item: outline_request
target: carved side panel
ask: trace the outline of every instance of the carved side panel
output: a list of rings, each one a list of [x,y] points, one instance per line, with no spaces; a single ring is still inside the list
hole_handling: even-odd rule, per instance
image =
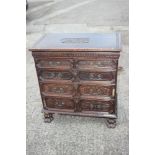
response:
[[[56,84],[43,84],[42,87],[42,91],[45,92],[50,93],[65,94],[73,94],[74,90],[74,87],[72,85],[66,84],[64,85],[60,84],[62,85]]]
[[[113,87],[111,86],[105,86],[91,85],[81,85],[79,88],[81,96],[82,95],[89,95],[100,96],[104,95],[102,96],[112,96],[113,95],[112,91],[113,93]]]
[[[46,79],[49,80],[47,79],[58,80],[72,80],[73,76],[70,72],[64,71],[42,71],[41,73],[40,71],[40,75],[39,78],[42,79]]]
[[[102,112],[106,112],[113,113],[114,112],[113,103],[112,101],[89,101],[83,100],[82,102],[81,100],[81,105],[82,111],[91,111]]]
[[[115,72],[103,72],[105,73],[101,72],[88,72],[80,71],[79,76],[79,77],[81,80],[92,81],[110,81],[115,80]]]
[[[46,107],[50,109],[50,108],[53,109],[63,109],[74,110],[74,105],[73,101],[69,99],[65,99],[53,98],[46,98],[45,101]]]

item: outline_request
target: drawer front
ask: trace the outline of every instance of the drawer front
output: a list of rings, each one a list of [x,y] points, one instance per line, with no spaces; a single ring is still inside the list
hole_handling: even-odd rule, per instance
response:
[[[36,61],[36,66],[39,68],[69,68],[67,69],[71,68],[71,65],[70,60],[56,59],[43,59]]]
[[[72,80],[73,76],[72,73],[71,73],[68,71],[50,71],[42,70],[44,71],[40,71],[39,74],[39,79],[41,80],[45,79],[43,80],[51,80],[49,79],[54,80]]]
[[[94,101],[96,100],[91,101],[83,100],[82,102],[81,100],[80,106],[81,104],[81,108],[83,112],[86,111],[103,112],[113,113],[114,111],[114,106],[113,101]]]
[[[81,85],[80,84],[79,89],[81,95],[96,96],[110,96],[114,97],[115,93],[115,87],[113,86],[108,86],[94,85]]]
[[[74,111],[74,102],[70,99],[69,99],[61,98],[63,99],[59,98],[52,98],[48,97],[50,98],[45,98],[44,102],[45,101],[46,108],[50,109],[54,109],[52,110],[57,109],[61,109],[64,110],[62,109],[66,110],[64,109]]]
[[[105,68],[114,68],[114,70],[117,66],[117,60],[108,59],[106,60],[96,60],[98,61],[94,60],[80,60],[78,63],[78,67],[79,69],[90,68],[92,69],[97,68],[102,68],[100,69]]]
[[[79,75],[80,80],[89,81],[115,81],[115,76],[116,72],[114,71],[115,72],[110,71],[112,72],[98,72],[88,71],[90,72],[86,71],[81,71],[80,70]]]
[[[41,87],[41,91],[47,93],[49,93],[54,94],[52,93],[57,94],[73,94],[74,90],[73,86],[70,84],[63,84],[65,85],[61,84],[57,84],[45,83],[47,84],[42,84]]]

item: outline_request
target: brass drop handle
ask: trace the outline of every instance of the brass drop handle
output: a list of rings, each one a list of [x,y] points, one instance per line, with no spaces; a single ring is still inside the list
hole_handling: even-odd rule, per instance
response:
[[[56,102],[56,105],[60,107],[64,106],[64,102]]]
[[[97,109],[95,110],[100,109],[102,108],[102,105],[98,104],[92,104],[90,105],[91,109]]]

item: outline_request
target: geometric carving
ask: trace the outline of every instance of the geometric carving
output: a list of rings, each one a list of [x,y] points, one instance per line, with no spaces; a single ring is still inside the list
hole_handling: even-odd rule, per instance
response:
[[[69,99],[65,99],[53,98],[46,98],[45,100],[46,104],[45,102],[47,108],[51,108],[62,109],[72,109],[73,110],[74,109],[74,105],[73,101]]]
[[[55,51],[49,52],[34,52],[33,54],[34,58],[40,57],[44,58],[43,57],[53,58],[54,57],[69,57],[73,58],[74,56],[75,58],[78,57],[84,58],[82,57],[89,58],[87,57],[98,58],[113,59],[117,59],[119,58],[119,54],[113,54],[115,53],[111,54],[109,54],[111,53],[107,54],[99,52],[88,52],[88,51],[84,53],[82,52],[65,52],[61,51],[61,49],[58,50],[62,52],[53,52]],[[88,49],[83,49],[83,51],[87,50]]]
[[[88,72],[80,71],[79,76],[80,79],[82,80],[86,80],[91,81],[89,80],[94,81],[111,81],[115,79],[115,72]]]
[[[37,66],[41,68],[42,67],[57,67],[70,66],[70,62],[69,61],[65,61],[63,60],[64,61],[60,60],[41,60],[37,62]]]
[[[81,95],[96,95],[94,96],[99,95],[99,96],[102,95],[111,96],[112,94],[112,87],[110,86],[95,86],[97,85],[93,86],[94,85],[91,86],[87,85],[83,85],[79,87]]]
[[[73,76],[70,72],[62,71],[45,71],[41,73],[40,76],[41,78],[46,79],[53,79],[56,80],[54,79],[58,80],[60,79],[61,80],[71,80]]]
[[[70,85],[64,84],[66,85],[51,84],[47,83],[49,84],[43,84],[42,89],[43,92],[52,93],[54,93],[63,94],[61,93],[66,94],[72,94],[74,89],[72,85]]]
[[[114,109],[113,110],[113,105],[112,101],[88,101],[85,100],[81,101],[81,107],[83,111],[94,111],[107,112],[112,113]]]
[[[85,60],[83,61],[79,61],[78,66],[80,68],[108,68],[109,67],[116,68],[116,60],[108,60],[96,61],[92,61],[88,60],[90,61]]]

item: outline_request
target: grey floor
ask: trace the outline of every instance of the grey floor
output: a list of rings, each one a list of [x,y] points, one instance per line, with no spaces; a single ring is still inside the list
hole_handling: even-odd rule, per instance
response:
[[[28,0],[29,4],[29,8],[27,12],[27,50],[26,54],[27,58],[27,107],[27,155],[129,155],[128,146],[129,142],[128,135],[129,126],[128,121],[129,112],[128,97],[128,48],[128,0],[61,0]],[[119,65],[124,68],[118,73],[118,121],[116,129],[108,129],[105,124],[104,119],[100,118],[79,117],[73,116],[64,116],[56,115],[54,121],[48,125],[43,122],[43,115],[41,112],[42,106],[36,74],[33,59],[30,52],[28,50],[38,39],[46,33],[53,32],[105,32],[112,32],[115,31],[119,31],[122,35],[122,52],[120,58]]]

